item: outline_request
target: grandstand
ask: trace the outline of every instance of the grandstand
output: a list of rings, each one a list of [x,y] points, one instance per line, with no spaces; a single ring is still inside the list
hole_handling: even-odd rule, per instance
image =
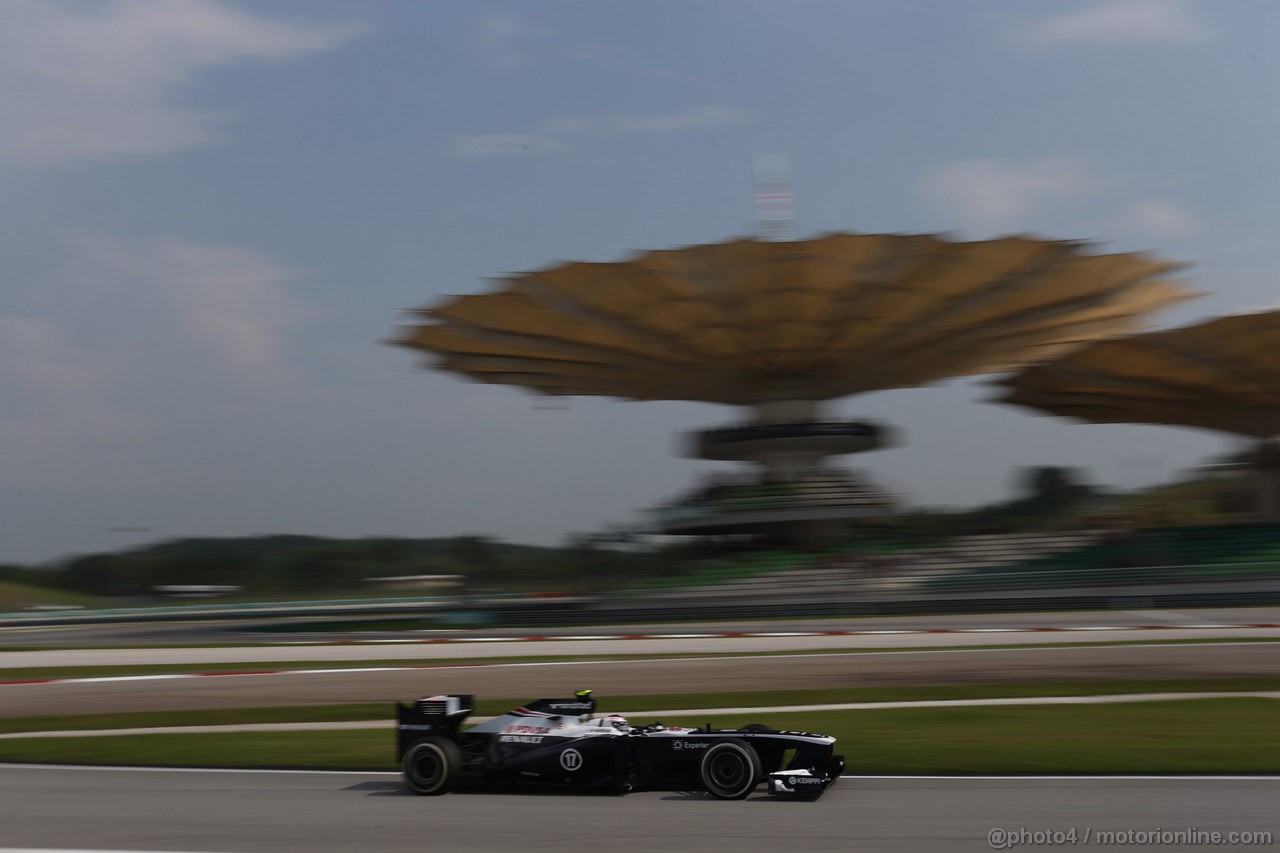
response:
[[[717,572],[706,572],[688,577],[682,585],[663,589],[661,583],[640,583],[628,589],[632,595],[643,592],[655,598],[674,601],[775,599],[788,597],[811,598],[828,594],[898,594],[921,590],[938,579],[1026,563],[1031,560],[1076,552],[1090,545],[1098,535],[1091,532],[1062,532],[1056,533],[996,534],[955,537],[925,548],[852,545],[801,558],[794,554],[786,566],[777,562],[770,568],[747,573],[731,563]]]
[[[602,396],[635,400],[690,400],[740,407],[746,420],[690,434],[685,453],[692,458],[744,464],[734,482],[706,483],[653,511],[654,533],[722,537],[755,536],[768,546],[829,545],[851,535],[865,521],[892,511],[895,502],[863,477],[831,465],[830,457],[882,449],[893,444],[890,428],[867,421],[839,420],[826,410],[832,400],[878,390],[914,387],[957,376],[1002,372],[1066,353],[1097,339],[1137,331],[1149,314],[1191,295],[1164,276],[1179,266],[1137,254],[1091,254],[1082,243],[1019,236],[963,243],[932,234],[832,234],[800,241],[740,240],[647,253],[613,263],[567,263],[507,278],[497,292],[463,296],[417,312],[425,321],[404,330],[395,343],[432,355],[432,366],[481,382],[513,385],[547,397]]]
[[[591,395],[637,400],[692,400],[740,407],[745,419],[688,433],[682,453],[691,459],[739,463],[735,473],[717,472],[650,511],[650,531],[740,544],[754,538],[755,554],[734,550],[692,572],[656,575],[623,591],[673,601],[758,600],[824,595],[957,595],[977,590],[1191,582],[1280,575],[1280,527],[1245,524],[1169,524],[1230,518],[1201,483],[1179,506],[1140,502],[1110,509],[1082,529],[958,536],[934,543],[883,543],[884,533],[855,535],[898,511],[897,501],[858,471],[833,464],[833,458],[897,445],[892,428],[869,420],[834,418],[828,408],[834,400],[871,391],[918,386],[953,376],[1006,373],[1004,402],[1089,421],[1172,424],[1224,431],[1256,440],[1252,463],[1259,486],[1256,518],[1280,519],[1280,360],[1280,311],[1228,317],[1181,329],[1135,335],[1149,314],[1190,295],[1164,276],[1177,266],[1134,254],[1089,254],[1081,244],[1020,237],[957,243],[934,235],[833,234],[794,242],[746,240],[646,253],[621,262],[564,264],[508,278],[497,292],[457,298],[419,312],[426,322],[408,328],[396,343],[431,354],[434,366],[482,382],[513,385],[546,396]]]
[[[955,590],[996,587],[1005,588],[1074,585],[1107,585],[1158,582],[1208,581],[1227,578],[1280,577],[1280,525],[1251,523],[1188,526],[1125,531],[1095,538],[1093,542],[1072,550],[938,576],[927,581],[930,589]]]
[[[650,579],[628,586],[622,597],[643,597],[666,603],[726,602],[923,597],[1002,590],[1030,590],[1259,581],[1280,581],[1280,527],[1268,524],[1223,524],[1112,532],[1091,530],[958,536],[923,548],[871,548],[864,545],[805,555],[789,552],[774,552],[722,563],[678,578]]]
[[[1280,523],[1280,358],[1280,311],[1262,311],[1214,319],[1185,327],[1095,342],[1053,362],[1033,365],[1000,381],[1005,390],[1000,402],[1094,423],[1140,423],[1212,430],[1251,440],[1258,518]]]
[[[655,528],[669,534],[692,533],[707,535],[730,535],[748,530],[764,534],[777,530],[770,538],[776,541],[786,541],[788,534],[800,530],[805,540],[818,541],[838,535],[845,521],[885,515],[894,506],[891,497],[870,485],[862,476],[839,468],[825,467],[797,471],[775,478],[740,476],[728,480],[712,477],[702,487],[670,504],[651,511]],[[824,537],[822,528],[834,524],[835,530]]]

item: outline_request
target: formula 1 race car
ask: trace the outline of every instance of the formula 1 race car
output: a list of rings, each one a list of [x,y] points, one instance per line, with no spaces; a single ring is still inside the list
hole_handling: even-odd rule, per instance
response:
[[[737,729],[666,727],[659,723],[635,728],[619,715],[593,716],[597,706],[589,691],[578,691],[571,699],[540,699],[462,731],[460,727],[475,706],[472,695],[441,695],[422,698],[413,704],[398,704],[398,755],[405,787],[420,795],[439,795],[458,789],[520,784],[622,793],[635,789],[704,790],[719,799],[744,799],[765,779],[771,794],[813,799],[842,775],[845,758],[833,753],[835,737],[806,732],[780,731],[757,723]]]

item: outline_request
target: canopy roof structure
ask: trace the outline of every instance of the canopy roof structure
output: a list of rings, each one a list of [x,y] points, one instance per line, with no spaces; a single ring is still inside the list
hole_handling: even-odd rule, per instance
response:
[[[1185,328],[1147,333],[1091,345],[1052,363],[1037,365],[996,383],[1008,389],[997,401],[1097,423],[1137,423],[1177,425],[1216,430],[1264,439],[1280,434],[1280,311],[1222,317]]]
[[[1191,296],[1179,283],[1164,278],[1180,266],[1139,254],[1092,254],[1082,243],[1021,236],[974,242],[951,241],[940,235],[834,233],[803,241],[779,242],[747,239],[647,253],[614,263],[567,263],[506,278],[497,292],[462,297],[416,312],[428,322],[408,328],[395,343],[434,355],[436,367],[479,381],[520,386],[540,394],[699,401],[743,405],[790,399],[826,400],[869,391],[916,386],[955,376],[1003,372],[1067,353],[1096,340],[1139,330],[1147,314]]]

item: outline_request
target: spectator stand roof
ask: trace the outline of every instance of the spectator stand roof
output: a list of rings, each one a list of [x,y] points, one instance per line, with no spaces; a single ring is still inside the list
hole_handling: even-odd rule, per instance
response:
[[[1007,389],[997,401],[1090,422],[1164,424],[1209,429],[1264,439],[1280,435],[1280,310],[1216,318],[1193,326],[1097,342],[1051,363],[1035,365],[995,383]]]
[[[940,235],[834,233],[807,240],[782,242],[747,239],[643,253],[615,263],[572,262],[506,277],[497,292],[459,297],[417,312],[426,322],[406,328],[395,343],[432,354],[434,366],[478,381],[519,386],[541,395],[683,400],[749,405],[780,399],[824,400],[878,390],[917,386],[955,376],[1002,372],[1069,352],[1093,341],[1140,330],[1147,314],[1193,295],[1167,276],[1181,266],[1140,254],[1094,254],[1083,243],[1018,236],[975,242],[952,241]]]

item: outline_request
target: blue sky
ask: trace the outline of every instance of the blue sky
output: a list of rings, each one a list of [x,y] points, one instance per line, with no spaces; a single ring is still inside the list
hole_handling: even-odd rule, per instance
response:
[[[193,0],[15,1],[0,5],[0,251],[5,271],[0,312],[0,560],[39,560],[173,536],[293,532],[348,536],[490,533],[512,541],[555,543],[567,533],[637,519],[636,511],[676,494],[711,465],[673,457],[674,433],[738,417],[712,405],[575,400],[569,410],[537,410],[521,393],[420,371],[412,353],[380,345],[409,308],[487,286],[486,278],[569,259],[612,260],[635,250],[725,239],[753,231],[750,164],[754,151],[787,151],[793,160],[797,231],[949,231],[970,239],[1026,230],[1194,262],[1187,278],[1207,296],[1159,317],[1161,326],[1277,303],[1280,67],[1273,44],[1280,8],[1268,1],[902,2],[497,3]],[[1080,464],[1099,482],[1130,487],[1168,476],[1232,445],[1227,438],[1171,428],[1069,425],[981,403],[991,390],[971,380],[841,401],[840,413],[886,420],[903,430],[903,447],[848,460],[914,501],[962,506],[1004,497],[1018,465]]]

